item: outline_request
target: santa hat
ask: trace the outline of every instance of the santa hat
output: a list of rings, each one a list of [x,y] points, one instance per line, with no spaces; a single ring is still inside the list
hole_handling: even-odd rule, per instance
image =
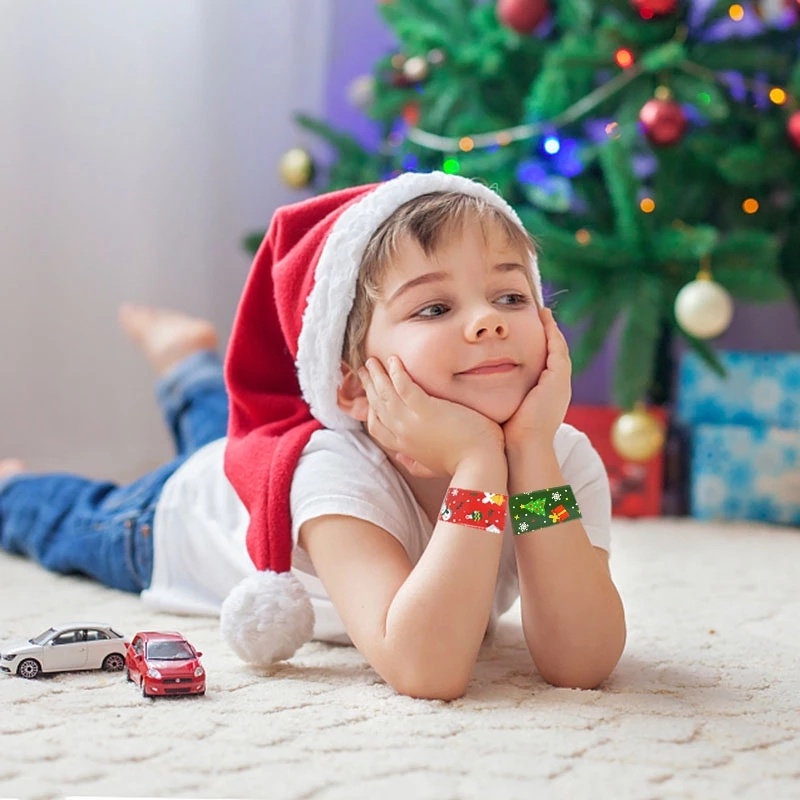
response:
[[[224,471],[250,514],[246,545],[257,572],[237,585],[222,604],[221,627],[224,637],[243,660],[261,665],[288,658],[313,635],[314,613],[303,585],[291,573],[292,542],[289,498],[293,474],[299,458],[312,433],[323,426],[335,430],[357,429],[361,425],[338,408],[336,391],[341,383],[341,362],[346,323],[353,302],[360,263],[368,241],[381,223],[406,201],[434,191],[454,191],[486,200],[523,227],[512,207],[490,188],[462,177],[436,172],[403,174],[384,183],[351,188],[315,197],[277,210],[255,259],[236,315],[226,359],[225,374],[230,397],[230,417]],[[537,294],[542,297],[536,264],[531,265]]]

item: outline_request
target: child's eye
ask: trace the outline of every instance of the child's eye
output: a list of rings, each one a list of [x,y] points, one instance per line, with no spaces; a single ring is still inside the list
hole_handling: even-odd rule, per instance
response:
[[[446,305],[440,303],[436,303],[425,307],[416,312],[414,316],[426,318],[441,316],[449,310]]]
[[[528,303],[529,301],[528,297],[523,294],[517,293],[509,293],[501,296],[498,300],[502,305],[523,305]]]

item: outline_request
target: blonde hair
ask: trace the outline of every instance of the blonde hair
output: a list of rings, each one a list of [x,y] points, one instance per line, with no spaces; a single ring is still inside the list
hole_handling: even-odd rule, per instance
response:
[[[483,199],[453,191],[425,193],[408,201],[400,206],[375,230],[366,247],[360,264],[353,305],[348,316],[343,347],[342,358],[354,370],[364,363],[364,345],[375,305],[381,297],[381,288],[385,275],[397,256],[401,244],[407,237],[419,245],[427,257],[462,230],[467,220],[478,220],[485,234],[487,223],[493,222],[499,225],[510,244],[528,257],[530,265],[536,263],[536,251],[534,242],[528,233],[499,209]],[[536,298],[533,277],[529,276],[530,284]]]

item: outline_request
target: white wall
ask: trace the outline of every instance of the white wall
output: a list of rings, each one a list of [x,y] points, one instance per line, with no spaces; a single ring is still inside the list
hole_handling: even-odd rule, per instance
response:
[[[327,0],[0,0],[0,454],[24,457],[36,469],[69,469],[97,477],[128,478],[168,457],[171,448],[152,400],[150,369],[116,326],[116,307],[125,299],[176,307],[213,319],[226,339],[249,262],[239,243],[244,233],[265,227],[275,206],[304,196],[280,183],[275,167],[282,151],[305,140],[290,118],[297,109],[321,115],[328,28]]]

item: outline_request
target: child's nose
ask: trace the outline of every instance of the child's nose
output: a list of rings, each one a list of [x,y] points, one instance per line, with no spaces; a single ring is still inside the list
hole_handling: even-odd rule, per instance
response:
[[[475,314],[471,322],[467,333],[470,340],[478,340],[493,336],[504,338],[508,332],[506,322],[501,314],[494,308],[490,307]]]

